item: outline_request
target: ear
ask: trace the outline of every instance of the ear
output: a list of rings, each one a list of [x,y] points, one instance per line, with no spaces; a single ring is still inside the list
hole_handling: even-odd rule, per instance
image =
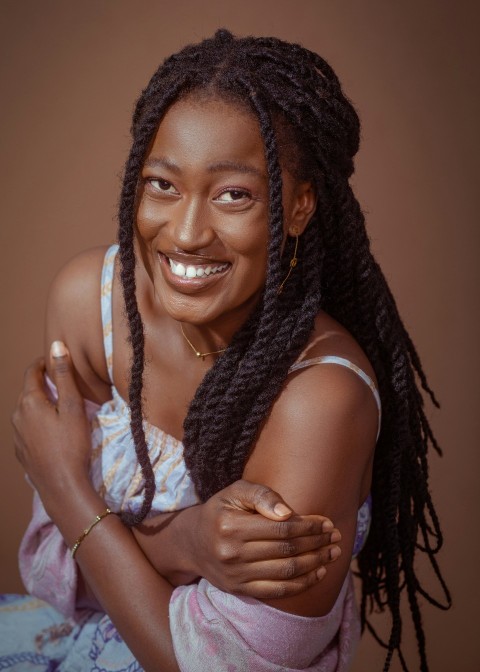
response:
[[[304,231],[310,220],[315,210],[317,199],[311,182],[303,182],[296,185],[294,194],[292,211],[288,221],[288,233],[291,235],[301,235]]]

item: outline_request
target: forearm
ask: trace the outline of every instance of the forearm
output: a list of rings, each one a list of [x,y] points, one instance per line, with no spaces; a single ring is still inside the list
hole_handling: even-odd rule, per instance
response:
[[[150,564],[128,530],[117,516],[108,516],[97,525],[84,540],[77,551],[76,558],[85,579],[100,603],[112,620],[127,645],[146,671],[178,672],[170,630],[168,613],[172,587]],[[65,489],[57,500],[62,504],[50,507],[50,513],[70,547],[74,544],[80,533],[105,507],[104,501],[86,484]]]
[[[199,571],[195,563],[195,554],[192,547],[191,536],[195,534],[197,510],[201,505],[177,511],[159,514],[132,529],[133,535],[139,546],[155,570],[175,586],[182,585],[190,583],[199,577]]]

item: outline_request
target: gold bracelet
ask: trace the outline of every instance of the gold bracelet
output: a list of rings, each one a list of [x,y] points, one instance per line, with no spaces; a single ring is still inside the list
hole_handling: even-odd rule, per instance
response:
[[[94,520],[88,528],[86,528],[76,541],[71,550],[71,554],[72,558],[75,558],[75,555],[79,547],[85,538],[98,523],[103,519],[110,514],[115,513],[108,508],[106,508],[104,512],[96,516]]]

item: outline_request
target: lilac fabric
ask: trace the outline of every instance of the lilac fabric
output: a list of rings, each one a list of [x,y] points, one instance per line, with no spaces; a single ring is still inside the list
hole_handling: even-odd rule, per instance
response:
[[[48,516],[36,491],[33,500],[33,515],[21,544],[19,555],[19,565],[21,577],[28,592],[38,598],[43,600],[53,606],[61,613],[66,616],[73,616],[76,606],[77,580],[77,567],[60,533]]]
[[[217,589],[203,578],[198,585],[178,587],[173,594],[170,605],[170,622],[176,658],[182,672],[210,672],[214,671],[237,672],[261,672],[305,670],[311,672],[346,672],[350,667],[360,636],[360,623],[354,595],[352,577],[349,571],[334,607],[327,615],[320,617],[304,617],[283,612],[254,599],[227,594]]]

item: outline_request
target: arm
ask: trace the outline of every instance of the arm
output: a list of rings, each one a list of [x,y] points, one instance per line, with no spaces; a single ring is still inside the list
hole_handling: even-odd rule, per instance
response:
[[[43,367],[37,364],[27,372],[23,391],[13,417],[16,453],[40,496],[47,512],[62,533],[68,547],[72,547],[79,534],[105,507],[104,502],[93,489],[88,478],[88,466],[90,439],[89,426],[84,413],[83,402],[73,379],[69,357],[62,357],[55,362],[54,371],[59,397],[57,407],[47,403],[43,389]],[[152,567],[133,538],[131,533],[116,516],[109,516],[87,536],[77,552],[76,559],[83,574],[103,608],[108,612],[128,646],[147,672],[161,669],[167,672],[178,672],[169,626],[168,611],[172,588]]]
[[[106,248],[95,248],[79,255],[71,260],[59,271],[50,288],[46,307],[45,338],[48,347],[53,340],[68,339],[75,363],[74,375],[82,396],[95,403],[86,402],[86,409],[90,418],[94,415],[96,404],[104,403],[110,396],[108,375],[104,361],[99,293],[102,265]],[[52,605],[66,616],[72,616],[79,606],[95,609],[99,606],[70,555],[61,534],[46,512],[40,499],[35,493],[33,503],[33,515],[22,541],[19,552],[19,565],[23,581],[29,592]],[[46,360],[51,379],[50,362],[47,351]]]
[[[369,492],[378,418],[375,402],[368,387],[351,371],[335,365],[323,365],[309,368],[289,379],[284,390],[274,406],[245,469],[244,476],[280,491],[296,511],[305,515],[321,511],[335,520],[342,534],[341,556],[330,568],[324,581],[295,597],[279,598],[268,602],[277,608],[307,616],[319,616],[329,612],[336,600],[350,566],[358,509]]]

